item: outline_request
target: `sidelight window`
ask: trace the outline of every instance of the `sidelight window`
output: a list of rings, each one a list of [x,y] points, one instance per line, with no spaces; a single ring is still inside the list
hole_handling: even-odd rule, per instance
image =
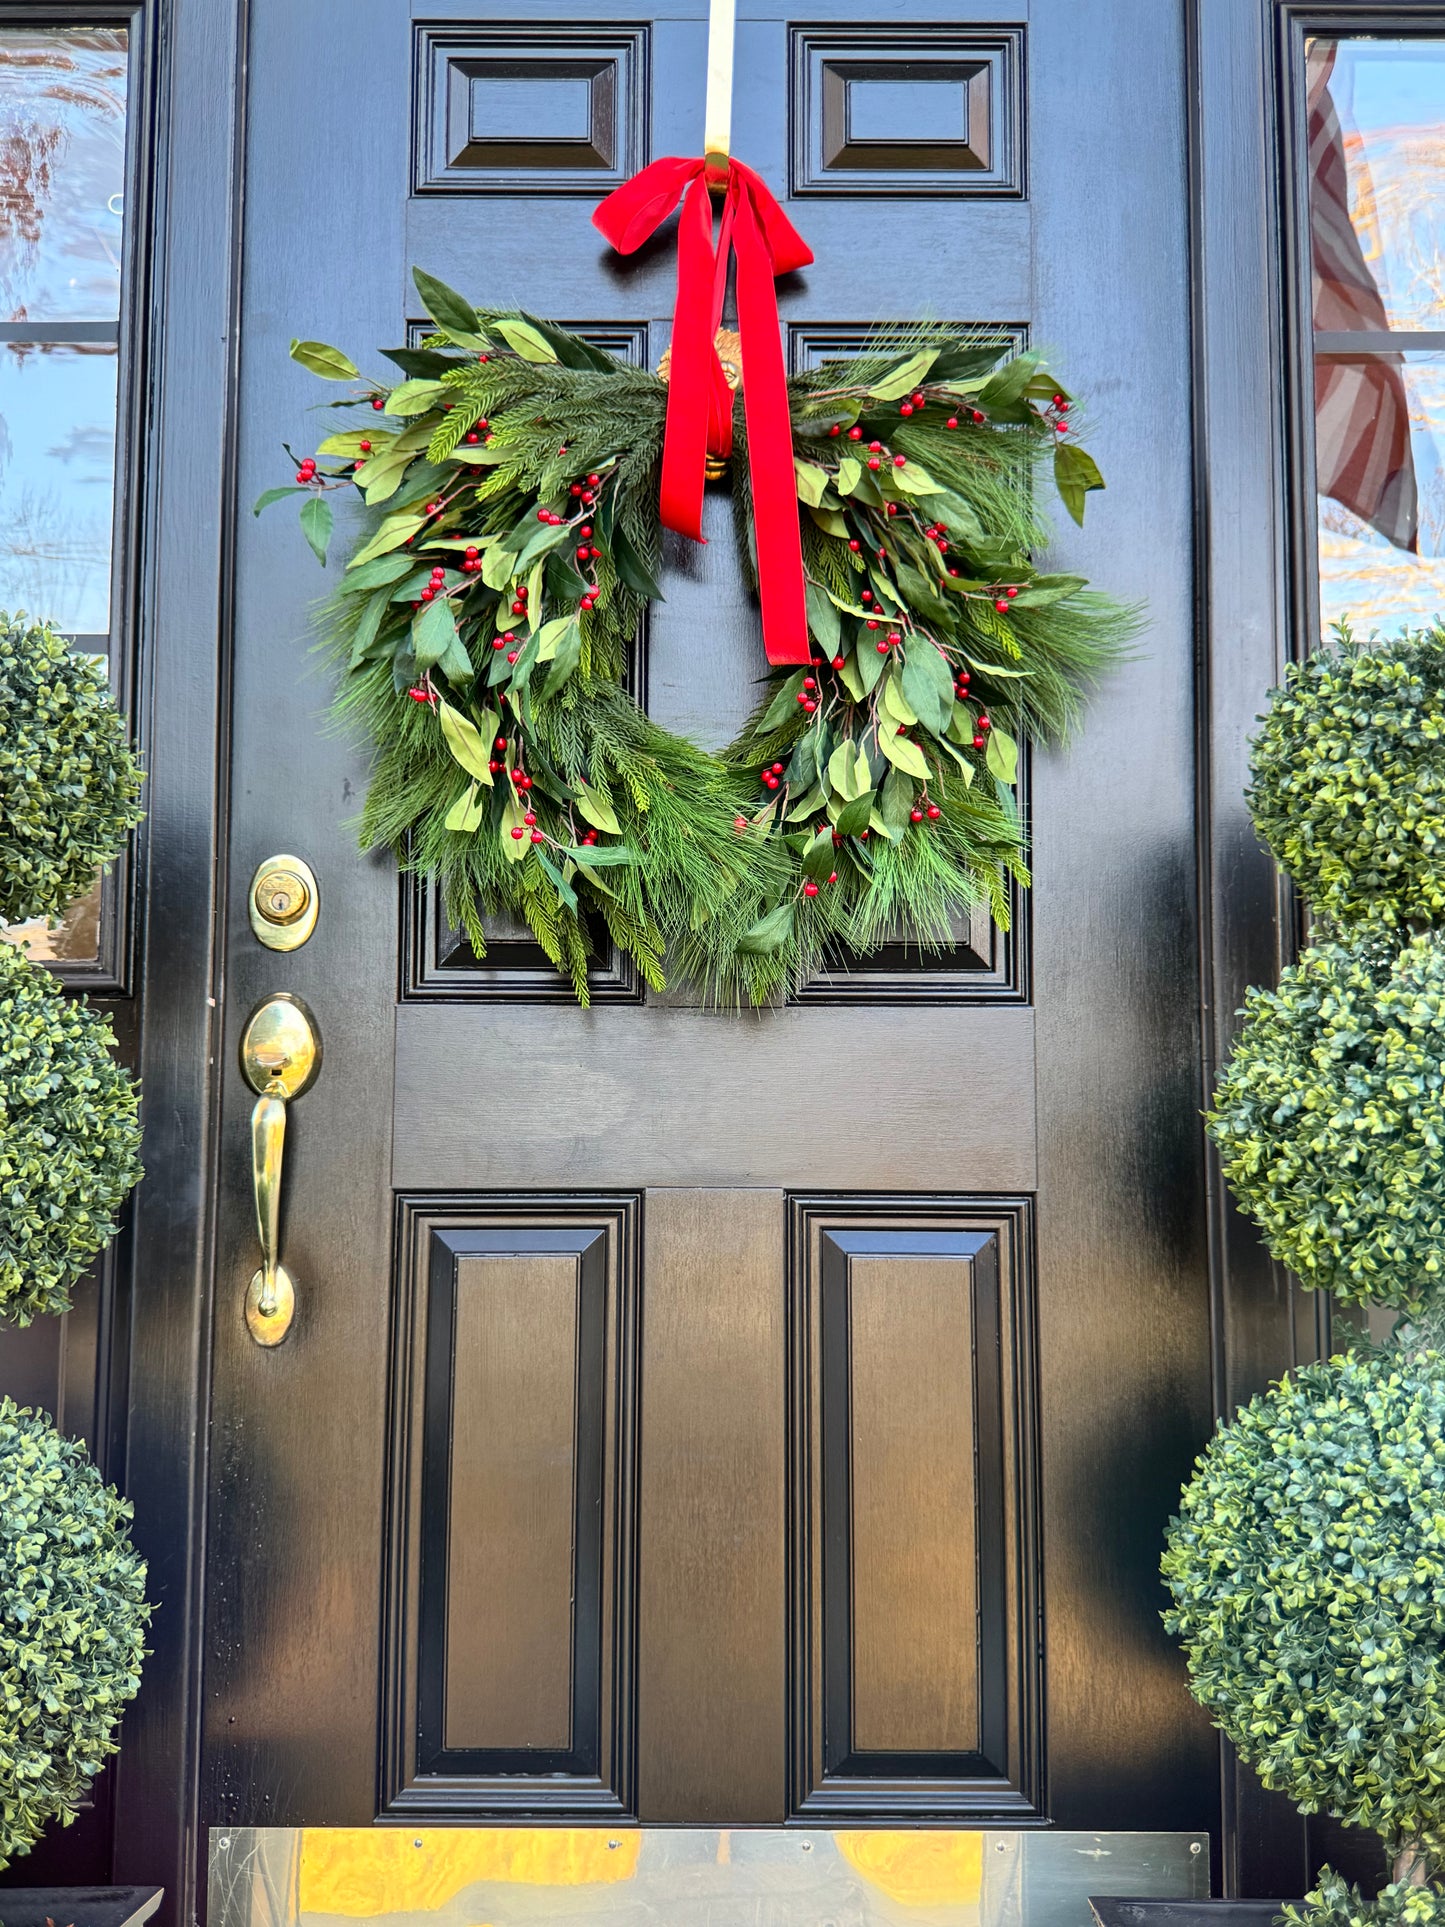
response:
[[[105,657],[117,682],[125,667],[117,641],[117,426],[127,180],[127,117],[132,36],[127,25],[0,26],[0,609],[49,619],[81,648]],[[32,953],[92,982],[113,974],[117,887],[113,879],[93,887],[51,931],[24,926]]]
[[[1445,612],[1445,38],[1306,34],[1297,71],[1303,171],[1300,266],[1307,279],[1313,365],[1312,460],[1317,618],[1321,630],[1346,617],[1359,635],[1394,633]]]

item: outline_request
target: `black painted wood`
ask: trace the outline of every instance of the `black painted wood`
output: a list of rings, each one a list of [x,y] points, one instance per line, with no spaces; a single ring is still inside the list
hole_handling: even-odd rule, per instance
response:
[[[1102,1897],[1090,1897],[1089,1905],[1098,1927],[1275,1927],[1284,1901],[1250,1899],[1183,1901]]]
[[[160,1887],[70,1886],[10,1888],[0,1898],[0,1915],[5,1927],[139,1927],[155,1915],[164,1896]]]

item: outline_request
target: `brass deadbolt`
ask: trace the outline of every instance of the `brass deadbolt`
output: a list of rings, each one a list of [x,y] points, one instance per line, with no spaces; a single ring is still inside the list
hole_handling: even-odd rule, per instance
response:
[[[266,859],[253,875],[249,896],[249,908],[252,930],[261,943],[274,950],[290,952],[306,942],[315,929],[319,905],[316,879],[308,864],[296,857],[284,854]]]

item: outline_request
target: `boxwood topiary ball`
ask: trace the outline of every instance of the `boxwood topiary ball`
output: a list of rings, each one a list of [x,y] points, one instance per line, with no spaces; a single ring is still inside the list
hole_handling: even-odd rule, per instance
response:
[[[1185,1644],[1193,1693],[1270,1788],[1283,1791],[1306,1813],[1320,1809],[1379,1832],[1392,1847],[1435,1830],[1445,1804],[1445,1355],[1369,1350],[1307,1366],[1256,1398],[1216,1434],[1199,1460],[1169,1529],[1162,1570],[1174,1603],[1164,1622]]]
[[[0,613],[0,924],[56,916],[88,889],[97,870],[120,852],[127,834],[144,816],[138,801],[142,777],[128,742],[125,723],[111,698],[103,665],[73,649],[52,627]]]
[[[1285,1907],[1280,1919],[1290,1927],[1445,1927],[1445,1895],[1439,1888],[1398,1881],[1386,1885],[1374,1900],[1365,1900],[1360,1891],[1327,1867],[1322,1869],[1318,1885],[1301,1906]]]
[[[145,1567],[128,1538],[132,1507],[104,1483],[80,1443],[62,1438],[44,1415],[20,1407],[0,1399],[0,1867],[30,1848],[51,1819],[70,1822],[83,1791],[116,1747],[116,1729],[123,1710],[137,1690],[150,1608],[144,1600]]]
[[[1258,1224],[1270,1251],[1308,1287],[1327,1289],[1341,1299],[1417,1310],[1445,1287],[1445,936],[1424,935],[1399,948],[1388,940],[1319,945],[1282,973],[1278,988],[1248,991],[1243,1024],[1207,1121],[1227,1178],[1241,1208]]]
[[[48,972],[10,943],[0,942],[0,1313],[25,1325],[35,1313],[67,1309],[70,1288],[115,1230],[115,1213],[140,1177],[137,1086],[112,1055],[113,1035],[109,1018],[64,993]]]
[[[1283,685],[1274,692],[1252,755],[1253,783],[1246,795],[1257,830],[1321,916],[1342,930],[1360,923],[1430,923],[1445,918],[1445,631],[1437,627],[1362,651],[1347,643],[1337,652],[1320,652],[1288,670]]]

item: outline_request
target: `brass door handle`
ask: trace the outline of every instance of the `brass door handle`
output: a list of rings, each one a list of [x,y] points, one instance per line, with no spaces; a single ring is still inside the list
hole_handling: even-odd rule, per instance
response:
[[[248,1083],[258,1094],[251,1121],[253,1191],[262,1263],[249,1282],[245,1304],[246,1323],[254,1341],[272,1348],[286,1337],[295,1314],[295,1281],[280,1261],[281,1186],[288,1103],[309,1088],[321,1065],[321,1045],[313,1018],[300,999],[282,991],[261,1002],[248,1021],[241,1040],[241,1064]]]

